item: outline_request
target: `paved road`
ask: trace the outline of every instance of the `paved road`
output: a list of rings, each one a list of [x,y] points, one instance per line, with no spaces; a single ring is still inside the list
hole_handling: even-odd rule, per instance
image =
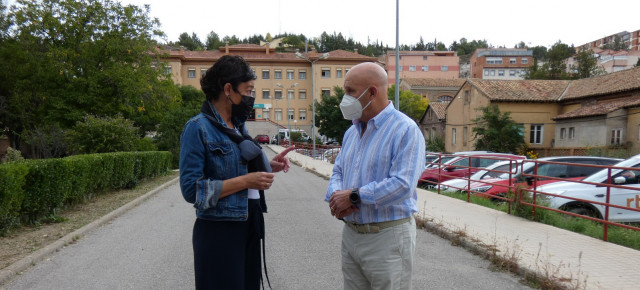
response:
[[[74,244],[69,245],[0,288],[15,289],[193,289],[191,231],[195,217],[192,206],[183,201],[177,185],[172,185],[133,210],[82,238]],[[342,289],[342,279],[340,268],[340,236],[343,225],[331,216],[326,205],[322,200],[328,181],[294,165],[288,173],[278,173],[274,184],[267,197],[269,212],[266,216],[267,236],[267,267],[273,289]],[[414,289],[528,289],[510,274],[491,271],[487,262],[458,247],[451,246],[450,242],[423,231],[418,231],[414,276]]]

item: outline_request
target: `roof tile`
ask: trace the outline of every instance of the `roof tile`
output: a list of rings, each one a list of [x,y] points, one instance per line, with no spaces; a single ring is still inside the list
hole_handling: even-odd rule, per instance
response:
[[[554,102],[560,97],[566,88],[570,81],[556,80],[496,80],[470,79],[469,82],[487,96],[490,100],[495,101],[533,102]]]

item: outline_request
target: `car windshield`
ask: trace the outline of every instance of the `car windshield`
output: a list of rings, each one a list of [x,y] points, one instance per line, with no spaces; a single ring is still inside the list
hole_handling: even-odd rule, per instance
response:
[[[609,173],[609,169],[605,168],[585,178],[583,181],[592,182],[596,183],[597,182],[604,182],[607,178]],[[621,167],[633,167],[640,162],[640,160],[636,158],[632,158],[621,162],[614,165],[612,166]],[[613,176],[621,171],[623,169],[612,169],[611,172],[611,176]]]

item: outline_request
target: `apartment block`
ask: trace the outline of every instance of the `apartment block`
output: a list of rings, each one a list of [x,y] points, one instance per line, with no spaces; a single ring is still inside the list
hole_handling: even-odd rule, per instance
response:
[[[627,49],[631,51],[640,51],[640,29],[635,31],[631,32],[624,31],[601,38],[582,45],[577,48],[580,49],[590,49],[594,50],[598,48],[602,48],[608,44],[614,44],[617,39],[624,44]]]
[[[533,54],[531,50],[524,49],[492,48],[486,49],[477,49],[470,58],[471,72],[471,78],[488,79],[513,80],[522,80],[525,69],[533,64]]]
[[[597,59],[597,65],[604,69],[605,73],[611,73],[632,68],[637,64],[640,57],[640,51],[629,50],[629,51],[624,50],[616,51],[609,49],[592,48],[594,57]],[[578,65],[576,56],[570,58],[566,60],[567,68],[570,71],[574,67]]]
[[[377,62],[376,58],[342,50],[331,51],[325,54],[314,51],[307,53],[277,53],[268,43],[263,46],[252,44],[228,45],[221,47],[216,51],[187,51],[181,50],[167,51],[164,59],[166,63],[165,71],[171,75],[175,83],[181,85],[190,85],[200,89],[200,78],[222,55],[241,55],[251,66],[257,77],[253,94],[255,98],[254,111],[251,115],[250,119],[267,119],[276,123],[281,126],[289,126],[293,129],[301,129],[311,133],[312,117],[312,104],[313,100],[321,101],[321,96],[333,94],[333,86],[343,86],[345,76],[351,67],[362,62]],[[315,78],[315,92],[312,84]]]
[[[399,73],[399,79],[411,78],[418,79],[455,79],[459,78],[460,67],[457,52],[447,51],[400,51],[398,65],[396,65],[396,52],[391,50],[386,53],[384,57],[385,68],[388,74],[390,85],[395,84],[395,80],[396,68]]]

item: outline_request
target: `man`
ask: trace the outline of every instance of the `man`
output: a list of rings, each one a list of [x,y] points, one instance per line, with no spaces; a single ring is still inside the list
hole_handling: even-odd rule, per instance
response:
[[[413,215],[417,210],[417,197],[416,186],[425,163],[425,141],[415,122],[403,113],[396,110],[387,98],[388,80],[386,72],[376,63],[363,63],[353,67],[346,75],[344,84],[345,94],[340,105],[344,118],[354,122],[345,134],[342,149],[336,160],[326,196],[332,215],[345,222],[342,237],[342,268],[344,280],[344,289],[411,289],[411,275],[416,235],[415,221]]]

